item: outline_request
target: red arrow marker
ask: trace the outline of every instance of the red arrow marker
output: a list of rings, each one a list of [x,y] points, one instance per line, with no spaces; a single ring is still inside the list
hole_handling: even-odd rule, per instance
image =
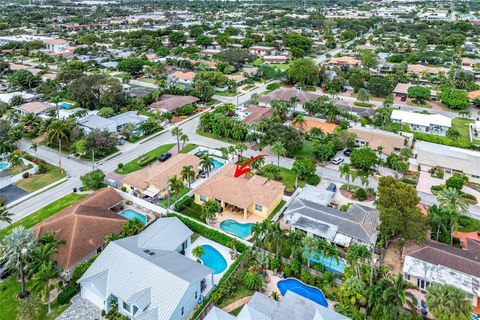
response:
[[[247,167],[250,163],[257,159],[262,157],[266,157],[268,155],[259,155],[252,158],[247,161],[242,165],[240,167],[240,162],[241,158],[239,153],[238,157],[238,161],[236,165],[234,176],[235,177],[239,177],[251,171],[251,168]]]

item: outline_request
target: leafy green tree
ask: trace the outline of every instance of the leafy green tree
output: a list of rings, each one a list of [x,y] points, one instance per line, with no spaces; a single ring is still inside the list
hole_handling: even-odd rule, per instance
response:
[[[463,188],[463,187],[468,181],[468,177],[464,176],[459,175],[461,174],[456,173],[447,179],[445,184],[447,188],[453,188],[459,191]]]
[[[106,156],[111,154],[116,151],[116,141],[111,132],[104,130],[103,131],[97,130],[90,131],[84,138],[85,143],[84,148],[85,152],[84,155],[89,158],[100,159]]]
[[[447,130],[446,135],[447,137],[453,140],[460,138],[460,132],[456,129],[452,127],[451,127]]]
[[[274,142],[271,148],[272,152],[276,154],[277,154],[277,166],[280,167],[280,163],[279,165],[280,160],[280,156],[285,156],[287,153],[287,151],[281,142],[277,141],[275,142]]]
[[[377,195],[376,206],[379,213],[381,223],[379,229],[381,237],[386,241],[393,239],[400,239],[401,241],[414,240],[418,242],[423,242],[426,238],[426,232],[428,228],[427,219],[420,211],[417,206],[420,200],[414,187],[389,176],[380,178]]]
[[[197,246],[193,249],[192,250],[192,255],[198,259],[205,254],[205,251],[202,246]]]
[[[362,65],[368,68],[375,68],[377,67],[379,63],[378,56],[373,52],[369,50],[363,50],[360,52],[360,56],[362,63]]]
[[[311,48],[313,44],[313,40],[309,37],[304,36],[296,32],[290,32],[285,35],[283,39],[283,43],[286,47],[291,48],[298,48],[304,51],[304,52],[308,52]]]
[[[255,61],[255,55],[251,54],[248,50],[229,48],[231,49],[222,50],[216,57],[222,61],[228,63],[228,64],[233,66],[237,69],[239,68],[246,63]]]
[[[358,101],[367,102],[369,101],[369,94],[367,90],[363,88],[361,88],[360,90],[359,88],[357,95],[357,99]]]
[[[313,60],[309,59],[298,59],[291,64],[287,74],[288,79],[294,84],[298,84],[303,86],[314,85],[318,84],[320,81],[319,69]]]
[[[331,144],[315,143],[314,153],[317,159],[323,162],[328,161],[333,158],[336,154],[336,150]]]
[[[212,199],[208,199],[203,203],[202,210],[201,214],[203,219],[209,224],[212,219],[214,219],[221,210],[221,206],[220,205],[216,200]]]
[[[441,320],[467,320],[471,319],[472,306],[471,299],[468,298],[465,292],[451,285],[446,285],[437,283],[433,283],[429,285],[426,295],[426,300],[429,310],[436,319]]]
[[[279,142],[283,145],[287,152],[287,154],[291,154],[297,150],[301,149],[303,145],[304,138],[301,132],[294,128],[282,124],[277,122],[273,122],[265,129],[264,134],[264,138],[263,142],[267,144],[272,144],[272,146],[274,142]]]
[[[115,110],[113,108],[109,107],[103,107],[98,110],[98,115],[105,118],[109,118],[115,115]]]
[[[91,189],[95,190],[100,188],[104,186],[104,183],[105,175],[101,170],[97,169],[97,170],[92,171],[85,174],[80,177],[80,179],[84,187],[84,188],[89,190]]]
[[[206,81],[202,80],[196,80],[194,83],[194,95],[203,101],[207,101],[212,98],[212,97],[215,93],[215,91],[213,87]]]
[[[372,170],[373,167],[379,163],[379,160],[377,155],[374,151],[367,147],[362,147],[364,148],[359,148],[352,151],[350,158],[351,164],[354,168],[358,169],[364,172],[368,172]]]
[[[26,70],[18,70],[20,71],[15,71],[15,72],[8,76],[7,80],[10,86],[14,88],[18,88],[24,90],[33,88],[37,86],[40,82],[40,78],[32,74],[30,71]]]
[[[465,109],[469,107],[470,106],[470,102],[466,91],[452,88],[446,88],[445,90],[441,91],[439,95],[441,102],[448,106],[449,108],[454,109]]]
[[[382,77],[371,77],[369,81],[368,82],[367,88],[370,93],[375,96],[381,97],[385,97],[391,94],[393,90],[393,86],[389,79]]]
[[[77,102],[78,106],[92,110],[98,109],[104,106],[109,106],[117,109],[125,101],[125,96],[121,82],[117,79],[108,76],[97,74],[92,74],[81,77],[72,81],[67,89],[68,97]]]
[[[132,75],[137,75],[141,73],[143,71],[144,61],[143,59],[134,57],[130,57],[128,58],[122,59],[118,64],[117,68],[120,71],[128,73]]]
[[[172,47],[175,47],[181,45],[185,43],[187,39],[183,32],[173,32],[169,34],[168,38],[170,43]]]
[[[413,99],[414,99],[417,104],[421,104],[423,103],[430,98],[431,94],[430,90],[426,87],[422,86],[412,86],[408,88],[408,96]]]
[[[365,82],[365,80],[362,75],[358,72],[353,72],[348,79],[348,81],[349,85],[353,87],[355,92],[358,92],[359,89],[364,88]]]

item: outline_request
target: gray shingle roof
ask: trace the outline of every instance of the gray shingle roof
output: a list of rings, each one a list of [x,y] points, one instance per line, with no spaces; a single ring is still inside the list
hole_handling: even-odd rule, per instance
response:
[[[159,219],[150,225],[138,235],[138,246],[145,249],[164,250],[174,250],[184,242],[189,237],[194,233],[177,218],[171,217],[169,218],[165,218]]]

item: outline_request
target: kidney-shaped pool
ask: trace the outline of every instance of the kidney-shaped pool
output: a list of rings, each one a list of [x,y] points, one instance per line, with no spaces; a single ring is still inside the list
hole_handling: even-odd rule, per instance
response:
[[[204,253],[200,258],[204,265],[214,270],[214,274],[218,274],[224,272],[227,266],[227,262],[226,261],[220,252],[213,247],[209,245],[203,245],[201,247],[204,249]]]
[[[315,287],[306,284],[294,278],[288,278],[280,281],[276,284],[281,293],[283,297],[288,290],[300,295],[308,299],[325,307],[328,307],[328,303],[326,299],[321,290]]]

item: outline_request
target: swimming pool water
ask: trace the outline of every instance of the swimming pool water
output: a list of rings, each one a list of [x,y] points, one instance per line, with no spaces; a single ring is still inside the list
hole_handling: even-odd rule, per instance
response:
[[[287,291],[291,291],[308,299],[316,303],[325,307],[328,307],[328,303],[325,297],[320,289],[307,285],[300,281],[294,278],[286,278],[288,279],[281,280],[276,284],[283,297]]]
[[[223,256],[213,247],[209,245],[203,245],[201,246],[204,250],[204,253],[200,258],[204,265],[214,270],[214,274],[218,274],[224,272],[227,266],[227,263]]]
[[[146,216],[133,210],[129,209],[126,210],[120,213],[120,215],[130,220],[137,218],[144,224],[146,224],[147,221]]]
[[[242,238],[245,238],[251,235],[253,223],[240,223],[234,220],[225,220],[220,223],[220,228],[225,231],[227,232],[235,235]]]
[[[7,168],[11,165],[7,162],[0,162],[0,170],[2,170]]]
[[[64,102],[64,103],[59,104],[58,107],[62,109],[66,109],[72,106],[72,104]]]
[[[345,264],[343,260],[339,258],[338,263],[337,262],[334,258],[326,257],[321,253],[316,252],[312,252],[310,256],[310,261],[316,263],[321,263],[326,269],[326,270],[340,274],[344,274]]]
[[[224,163],[218,160],[214,159],[213,162],[214,169],[215,168],[219,168],[223,166],[224,164]]]

